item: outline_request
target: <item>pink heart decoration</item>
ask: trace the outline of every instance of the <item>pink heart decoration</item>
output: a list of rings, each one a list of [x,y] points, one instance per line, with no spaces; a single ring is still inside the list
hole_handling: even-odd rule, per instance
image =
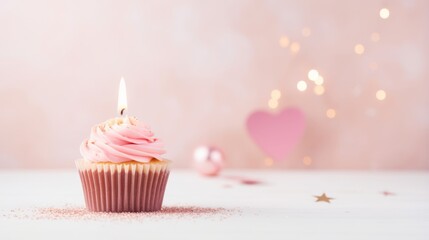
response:
[[[297,144],[300,140],[304,132],[305,126],[305,117],[302,111],[296,108],[286,108],[279,112],[274,114],[264,111],[257,111],[252,113],[247,120],[247,128],[251,137],[258,146],[269,156],[275,160],[280,161],[285,159],[288,154]]]

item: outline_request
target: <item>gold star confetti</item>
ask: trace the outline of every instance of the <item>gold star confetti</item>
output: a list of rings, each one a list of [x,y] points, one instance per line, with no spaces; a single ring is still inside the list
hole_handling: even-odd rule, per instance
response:
[[[332,198],[328,197],[324,192],[323,194],[319,196],[316,195],[313,197],[317,198],[316,201],[317,202],[324,202],[331,203],[329,202],[335,198]]]

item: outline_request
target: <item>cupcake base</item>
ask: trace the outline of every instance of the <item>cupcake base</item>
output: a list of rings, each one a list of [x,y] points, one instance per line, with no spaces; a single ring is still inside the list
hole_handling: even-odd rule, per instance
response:
[[[92,163],[81,159],[76,161],[76,165],[78,169],[82,183],[86,206],[88,210],[96,212],[144,212],[157,211],[161,209],[165,190],[169,174],[168,161],[152,161],[149,163],[143,163],[133,162],[116,164],[114,163]]]

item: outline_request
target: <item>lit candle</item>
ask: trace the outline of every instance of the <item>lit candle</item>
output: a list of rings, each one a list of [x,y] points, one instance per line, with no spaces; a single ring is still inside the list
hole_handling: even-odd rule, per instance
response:
[[[126,111],[127,106],[127,102],[126,87],[125,82],[123,77],[122,76],[119,87],[118,100],[118,111],[121,117],[122,116],[123,116],[125,109]]]

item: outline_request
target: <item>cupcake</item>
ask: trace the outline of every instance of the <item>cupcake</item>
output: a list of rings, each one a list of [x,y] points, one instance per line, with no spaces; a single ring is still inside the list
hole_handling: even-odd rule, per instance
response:
[[[83,159],[76,160],[76,164],[81,179],[86,206],[88,210],[98,212],[144,212],[157,211],[161,209],[165,190],[169,174],[169,162],[160,156],[165,153],[162,144],[148,127],[133,117],[119,117],[104,122],[93,127],[89,138],[82,142],[80,149]]]

